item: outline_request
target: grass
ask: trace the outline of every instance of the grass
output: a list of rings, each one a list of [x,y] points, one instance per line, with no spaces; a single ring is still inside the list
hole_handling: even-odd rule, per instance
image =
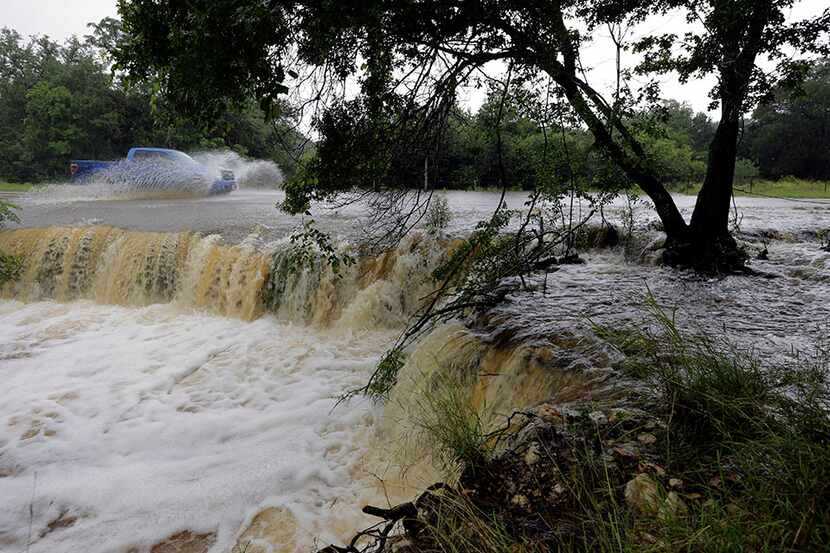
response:
[[[34,185],[23,183],[10,183],[0,182],[0,192],[27,192],[31,190]]]
[[[513,536],[503,521],[499,517],[483,511],[476,507],[473,502],[461,495],[451,495],[442,497],[425,532],[428,545],[420,550],[429,552],[446,553],[543,553],[539,547]]]
[[[516,520],[514,506],[476,505],[476,496],[490,485],[461,480],[458,491],[434,509],[425,550],[452,553],[527,551],[723,552],[823,551],[830,540],[830,356],[824,350],[812,355],[793,355],[777,362],[713,334],[680,330],[673,315],[648,297],[645,306],[651,317],[649,325],[623,328],[595,327],[597,334],[627,354],[618,371],[653,391],[634,398],[646,418],[611,424],[602,431],[598,425],[569,422],[564,432],[574,437],[567,448],[555,438],[546,454],[547,471],[538,487],[543,493],[552,478],[565,486],[570,499],[537,514],[542,524],[528,533],[525,514]],[[421,427],[442,453],[438,458],[448,464],[482,466],[476,473],[490,482],[515,475],[503,467],[463,387],[448,382],[426,396]],[[637,475],[650,474],[660,507],[648,516],[631,508],[623,495],[628,483]],[[606,452],[644,432],[653,432],[661,437],[652,450],[642,451],[639,466],[619,465]],[[661,467],[659,472],[641,472],[645,458]],[[518,461],[519,474],[544,469],[529,468]]]
[[[686,482],[687,489],[694,490],[701,500],[689,502],[689,513],[650,529],[658,543],[634,550],[676,551],[817,551],[830,541],[830,365],[826,351],[773,363],[763,363],[759,354],[710,335],[680,332],[673,317],[649,298],[646,303],[656,322],[656,330],[618,330],[598,328],[598,332],[628,355],[622,369],[630,375],[646,382],[659,392],[658,411],[666,421],[670,440],[663,455],[666,470]]]
[[[490,437],[486,432],[480,409],[475,405],[470,387],[466,383],[445,373],[439,373],[426,380],[425,388],[419,389],[416,396],[414,422],[422,440],[421,445],[424,451],[430,452],[434,463],[441,466],[450,474],[458,472],[462,468],[473,469],[486,464],[491,452],[488,442]]]
[[[792,177],[786,177],[776,181],[764,180],[759,180],[752,182],[735,182],[734,191],[736,196],[789,198],[796,199],[830,199],[830,181],[813,181],[803,180]],[[700,191],[701,183],[686,185],[675,185],[669,188],[677,192],[696,195]]]

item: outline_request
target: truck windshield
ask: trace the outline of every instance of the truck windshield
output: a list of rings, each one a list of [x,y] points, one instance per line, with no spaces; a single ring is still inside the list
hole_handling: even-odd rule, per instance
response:
[[[185,163],[192,164],[196,162],[193,159],[185,153],[173,150],[136,150],[133,155],[133,160],[138,160],[145,161],[149,160],[154,161],[170,161],[178,163]]]

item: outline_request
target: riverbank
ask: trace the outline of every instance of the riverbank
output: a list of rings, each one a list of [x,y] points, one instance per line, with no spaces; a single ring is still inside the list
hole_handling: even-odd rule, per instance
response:
[[[492,422],[484,416],[478,390],[484,375],[466,376],[449,364],[431,382],[413,414],[436,459],[442,460],[447,480],[434,484],[412,502],[385,509],[369,508],[363,510],[386,521],[360,538],[363,544],[374,543],[381,551],[481,553],[624,551],[639,552],[710,551],[823,551],[830,536],[830,351],[791,353],[775,361],[712,334],[687,332],[677,327],[673,315],[649,296],[645,299],[646,326],[593,326],[593,337],[617,352],[608,370],[571,369],[557,378],[571,382],[534,407],[513,409]],[[321,552],[347,551],[328,547]]]
[[[12,183],[0,182],[0,192],[22,193],[29,192],[34,188],[34,185],[30,184]]]
[[[778,180],[764,180],[736,183],[733,188],[735,196],[742,197],[759,197],[801,199],[830,199],[830,181],[810,181],[789,177]],[[685,186],[670,186],[670,191],[693,195],[697,195],[701,187],[701,183]]]

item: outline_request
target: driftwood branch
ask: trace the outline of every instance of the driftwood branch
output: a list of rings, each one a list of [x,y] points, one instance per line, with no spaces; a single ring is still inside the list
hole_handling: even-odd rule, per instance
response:
[[[438,490],[452,491],[451,487],[439,482],[431,486],[413,502],[408,502],[389,508],[382,508],[369,505],[363,507],[362,512],[371,516],[381,518],[381,521],[357,533],[352,539],[348,546],[329,545],[316,553],[381,553],[385,551],[386,545],[392,535],[392,531],[399,522],[403,525],[404,535],[416,538],[423,528],[423,523],[419,519],[419,506],[424,507]],[[366,543],[361,544],[365,539]]]

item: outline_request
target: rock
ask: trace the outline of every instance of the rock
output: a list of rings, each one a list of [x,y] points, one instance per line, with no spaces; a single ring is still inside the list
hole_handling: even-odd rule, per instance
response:
[[[524,461],[528,466],[532,466],[539,462],[540,458],[539,451],[539,445],[533,442],[526,452],[524,456]]]
[[[657,439],[653,434],[648,433],[644,433],[639,435],[637,439],[641,444],[646,445],[650,445],[656,443]]]
[[[286,509],[277,507],[269,507],[258,513],[238,539],[234,552],[257,553],[267,553],[273,551],[294,551],[296,547],[296,539],[297,523],[291,512]]]
[[[518,507],[523,508],[527,508],[529,502],[528,498],[524,495],[519,494],[514,496],[511,501],[512,504]]]
[[[672,491],[668,493],[668,494],[662,504],[660,513],[663,518],[667,517],[672,518],[687,515],[688,510],[685,504],[676,492]]]
[[[661,477],[665,476],[666,472],[664,468],[661,465],[647,461],[641,463],[639,467],[640,472],[652,472],[658,476]]]
[[[215,542],[216,536],[215,532],[199,534],[186,530],[172,535],[151,548],[151,553],[206,553]]]
[[[625,489],[625,499],[629,506],[639,515],[657,516],[663,519],[686,515],[688,511],[686,505],[677,493],[672,491],[662,498],[657,484],[652,478],[645,474],[640,474],[627,483]]]
[[[626,484],[624,495],[627,503],[633,510],[642,515],[657,514],[660,505],[660,501],[657,484],[647,474],[640,474]]]
[[[549,404],[544,404],[536,409],[536,415],[545,421],[552,424],[560,424],[563,420],[563,414],[558,410]]]
[[[635,450],[621,446],[617,446],[612,449],[613,454],[618,458],[630,461],[635,461],[639,458],[639,454]]]

